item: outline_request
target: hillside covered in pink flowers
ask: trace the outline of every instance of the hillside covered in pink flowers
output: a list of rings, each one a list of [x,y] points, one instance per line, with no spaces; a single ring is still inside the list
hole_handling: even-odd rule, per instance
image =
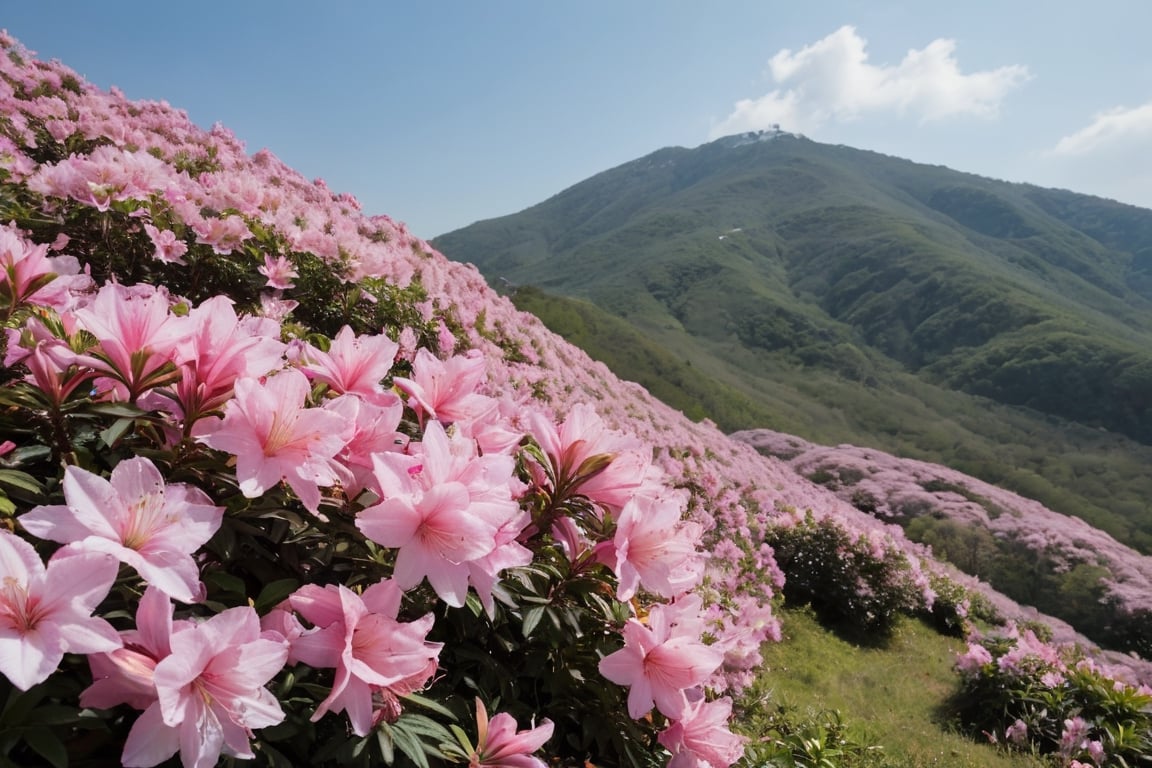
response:
[[[906,529],[917,541],[935,545],[938,553],[973,576],[979,576],[1030,605],[1048,605],[1051,612],[1068,614],[1070,600],[1085,599],[1109,617],[1086,617],[1116,625],[1131,622],[1127,631],[1137,649],[1147,658],[1147,621],[1152,612],[1152,560],[1079,519],[1057,513],[1036,502],[941,465],[893,456],[878,450],[849,445],[821,446],[771,430],[750,430],[732,434],[733,438],[788,463],[798,474],[821,486],[858,511]],[[998,567],[996,559],[1003,554],[1009,569],[1023,570],[1022,565],[1032,563],[1026,573],[1014,573]],[[1087,590],[1087,595],[1071,594],[1076,586]]]
[[[785,578],[769,540],[773,531],[804,530],[807,518],[834,521],[851,545],[844,557],[899,562],[902,609],[931,613],[941,575],[984,595],[1006,620],[1038,616],[934,560],[892,520],[932,509],[1044,554],[1058,573],[1087,565],[1108,570],[1107,599],[1132,615],[1146,614],[1152,567],[1088,526],[954,474],[842,448],[837,458],[796,442],[787,461],[687,418],[606,369],[493,292],[474,268],[449,261],[398,221],[364,214],[354,198],[301,176],[264,149],[251,154],[226,127],[199,128],[179,109],[93,88],[60,62],[41,62],[5,33],[0,40],[0,310],[5,325],[0,446],[0,674],[28,733],[6,746],[13,758],[98,755],[148,767],[179,755],[185,766],[212,766],[223,755],[291,764],[447,763],[482,765],[608,764],[726,766],[740,760],[746,743],[732,714],[760,669],[762,643],[780,639],[776,607]],[[806,478],[821,468],[840,477],[835,487]],[[1134,663],[1116,690],[1138,691]],[[1055,622],[1057,640],[1076,638],[1068,626]]]

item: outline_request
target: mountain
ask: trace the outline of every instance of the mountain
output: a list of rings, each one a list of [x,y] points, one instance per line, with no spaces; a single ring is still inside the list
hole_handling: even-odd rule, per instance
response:
[[[726,430],[770,428],[822,443],[851,442],[953,467],[1084,519],[1145,552],[1152,551],[1152,482],[1146,477],[1152,446],[1152,211],[1075,193],[1004,182],[778,132],[731,136],[691,149],[670,147],[598,174],[521,213],[480,222],[437,238],[432,244],[452,259],[475,264],[494,286],[510,290],[519,307],[538,312],[552,329],[576,341],[623,376],[647,385],[693,418],[709,417]]]

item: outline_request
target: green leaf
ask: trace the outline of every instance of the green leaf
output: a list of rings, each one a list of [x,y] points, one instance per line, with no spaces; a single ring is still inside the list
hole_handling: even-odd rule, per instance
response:
[[[36,708],[30,713],[28,720],[40,726],[75,724],[80,718],[80,711],[75,707],[58,704],[50,704]]]
[[[127,418],[132,419],[147,415],[147,411],[127,403],[102,402],[89,404],[86,410],[95,414],[120,418]]]
[[[0,724],[9,727],[25,723],[29,713],[47,696],[47,686],[40,684],[22,692],[13,685],[3,711],[0,715]]]
[[[263,615],[293,593],[299,586],[298,580],[293,578],[287,578],[271,582],[264,587],[255,601],[254,607],[258,614]]]
[[[476,753],[468,736],[464,730],[454,723],[448,726],[467,756]]]
[[[429,710],[455,721],[456,717],[452,712],[440,703],[426,697],[416,694],[408,694],[402,696],[403,700]]]
[[[209,571],[203,574],[203,580],[217,587],[223,592],[241,595],[247,595],[246,585],[243,580],[237,577],[222,571]]]
[[[31,475],[22,471],[5,469],[0,469],[0,485],[4,485],[8,487],[25,491],[28,493],[39,497],[44,495],[44,488],[41,482]]]
[[[392,730],[392,736],[396,747],[420,768],[430,768],[428,762],[424,744],[417,738],[406,731],[394,726]]]
[[[544,613],[546,607],[542,605],[537,605],[528,609],[523,612],[522,633],[525,639],[529,638],[537,626]]]
[[[405,731],[415,734],[430,737],[440,743],[452,740],[452,734],[447,728],[436,721],[424,715],[404,713],[396,724],[397,728],[402,726]]]
[[[99,433],[102,441],[109,447],[115,447],[116,444],[132,426],[136,420],[129,418],[120,418],[110,426]]]
[[[377,740],[384,762],[389,765],[393,764],[395,759],[394,746],[394,741],[391,732],[391,728],[386,724],[382,724],[376,731]]]
[[[68,768],[68,757],[66,748],[56,735],[48,728],[31,728],[24,733],[24,737],[29,746],[55,768]]]

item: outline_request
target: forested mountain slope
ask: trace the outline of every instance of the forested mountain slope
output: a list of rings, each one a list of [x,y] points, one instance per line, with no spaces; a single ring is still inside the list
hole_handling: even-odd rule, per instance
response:
[[[696,382],[670,400],[694,417],[708,416],[726,429],[768,427],[824,442],[848,441],[944,463],[1082,517],[1144,551],[1152,549],[1152,485],[1143,477],[1152,449],[1152,211],[1069,192],[1012,184],[777,132],[729,137],[692,149],[668,148],[594,176],[525,211],[444,234],[433,243],[452,259],[475,263],[496,286],[534,286],[544,292],[520,291],[515,299],[564,335],[583,333],[582,344],[604,360],[625,334],[622,326],[591,318],[597,309],[623,320],[651,347],[671,355],[661,365],[718,383],[710,405]],[[652,371],[650,354],[616,362],[617,373],[648,384],[667,378]],[[558,303],[547,294],[582,300],[583,304]]]

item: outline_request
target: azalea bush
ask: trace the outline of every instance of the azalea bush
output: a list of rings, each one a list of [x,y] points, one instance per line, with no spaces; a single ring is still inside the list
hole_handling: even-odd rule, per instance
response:
[[[881,639],[891,633],[898,616],[931,609],[934,597],[926,576],[906,554],[876,532],[854,532],[833,518],[817,518],[809,511],[802,518],[788,519],[770,529],[766,538],[785,577],[783,592],[786,602],[793,605],[811,605],[821,622],[843,631]]]
[[[249,158],[227,130],[202,131],[166,104],[136,102],[89,87],[61,64],[39,62],[4,33],[0,48],[0,315],[5,331],[0,379],[0,702],[0,758],[15,763],[214,766],[223,756],[277,765],[447,764],[496,765],[728,765],[740,758],[743,742],[728,729],[732,698],[775,626],[767,602],[777,578],[769,550],[740,540],[725,565],[706,562],[705,548],[718,535],[699,519],[706,499],[698,488],[676,487],[641,440],[607,426],[592,406],[577,403],[559,415],[539,399],[540,380],[517,384],[496,352],[523,358],[474,308],[463,310],[434,289],[443,276],[425,245],[388,217],[363,217],[354,199],[302,179],[265,151]]]
[[[961,724],[971,732],[1014,750],[1048,755],[1059,766],[1131,767],[1152,764],[1152,688],[1127,679],[1122,673],[1095,662],[1074,645],[1045,642],[1030,629],[1011,628],[1007,633],[984,637],[972,635],[966,651],[958,656],[956,666],[964,684],[954,704]]]

